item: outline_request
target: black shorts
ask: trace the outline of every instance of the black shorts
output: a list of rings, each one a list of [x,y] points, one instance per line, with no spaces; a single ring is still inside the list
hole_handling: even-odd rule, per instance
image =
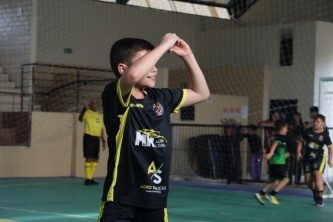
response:
[[[286,165],[274,164],[273,164],[269,166],[269,170],[270,180],[273,181],[279,181],[283,180],[288,179],[287,170],[287,169]]]
[[[314,171],[318,171],[322,173],[323,173],[326,165],[326,157],[322,155],[321,155],[314,158],[304,158],[303,161],[303,166],[304,174],[313,172]]]
[[[167,208],[157,209],[150,209],[133,207],[120,204],[113,202],[102,202],[100,208],[100,214],[98,222],[142,222],[164,222],[168,221]]]
[[[99,159],[100,143],[99,137],[92,136],[87,134],[84,134],[83,141],[83,150],[84,158],[97,159]]]

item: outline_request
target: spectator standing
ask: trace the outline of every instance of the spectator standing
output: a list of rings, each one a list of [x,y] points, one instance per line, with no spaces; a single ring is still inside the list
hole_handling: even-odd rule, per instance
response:
[[[287,169],[288,167],[289,184],[300,184],[301,177],[302,173],[302,165],[301,160],[299,161],[298,162],[296,157],[297,151],[297,146],[299,141],[301,140],[304,129],[304,125],[303,123],[301,114],[299,112],[295,112],[293,115],[291,123],[290,122],[288,131],[287,140],[287,148],[290,154],[290,158],[288,160]]]
[[[261,179],[262,160],[263,156],[263,151],[262,142],[260,136],[256,134],[257,128],[257,126],[253,124],[249,124],[248,130],[246,136],[247,137],[250,150],[250,171],[252,179],[256,181],[260,181]]]
[[[270,149],[273,142],[275,133],[276,133],[275,129],[275,125],[278,120],[280,120],[280,114],[279,112],[275,110],[276,111],[271,111],[270,118],[267,120],[262,121],[258,123],[258,126],[260,126],[264,128],[264,148],[267,154],[269,152],[269,148]]]
[[[316,106],[311,106],[309,109],[309,113],[310,121],[305,123],[305,128],[310,128],[314,126],[315,117],[317,116],[319,112],[319,108]]]
[[[226,125],[224,129],[224,136],[223,134],[221,138],[222,150],[222,159],[224,160],[223,165],[224,174],[227,180],[227,183],[230,184],[232,180],[233,181],[238,181],[236,182],[241,183],[242,179],[242,164],[241,157],[240,142],[243,140],[242,127],[240,127],[235,124],[229,124],[231,125]]]

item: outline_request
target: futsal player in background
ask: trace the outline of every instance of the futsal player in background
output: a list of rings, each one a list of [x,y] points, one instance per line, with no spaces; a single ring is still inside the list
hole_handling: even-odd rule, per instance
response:
[[[84,185],[95,185],[99,183],[93,179],[96,168],[98,164],[100,148],[100,140],[102,143],[103,152],[106,147],[106,141],[104,137],[104,132],[103,127],[104,129],[103,119],[102,115],[97,111],[98,103],[96,99],[92,99],[87,106],[85,105],[79,115],[78,119],[80,122],[84,122],[83,150],[85,161],[85,180]]]
[[[324,128],[325,124],[325,116],[318,114],[314,119],[313,127],[306,129],[303,134],[303,140],[299,142],[298,146],[297,155],[297,160],[303,159],[303,167],[305,180],[309,189],[311,189],[313,193],[313,198],[316,206],[323,206],[323,191],[324,187],[322,175],[324,171],[326,163],[326,157],[324,153],[324,146],[326,145],[328,149],[328,158],[327,162],[330,168],[332,165],[332,143],[327,129]],[[305,141],[305,148],[304,155],[301,154],[301,149]]]
[[[275,137],[272,145],[269,152],[265,156],[269,163],[269,174],[271,182],[265,185],[259,193],[255,193],[255,196],[259,203],[263,205],[265,204],[265,197],[273,204],[278,205],[279,202],[276,196],[281,189],[287,185],[289,181],[287,173],[286,159],[289,157],[289,153],[287,151],[286,141],[286,137],[288,130],[288,126],[287,122],[283,121],[276,121],[276,129],[277,133]],[[271,193],[267,194],[268,190]]]
[[[167,205],[167,200],[169,188],[169,180],[172,144],[170,114],[177,111],[182,107],[192,105],[208,99],[210,92],[204,76],[188,44],[175,34],[169,33],[163,36],[160,43],[156,48],[148,41],[136,38],[127,38],[121,39],[114,43],[110,53],[111,67],[118,79],[108,84],[103,91],[102,97],[104,116],[104,122],[108,136],[109,155],[107,176],[105,180],[99,218],[99,222],[132,222],[136,221],[153,222],[168,222]],[[167,51],[181,58],[188,71],[190,87],[186,89],[179,89],[155,88],[157,73],[156,64]]]

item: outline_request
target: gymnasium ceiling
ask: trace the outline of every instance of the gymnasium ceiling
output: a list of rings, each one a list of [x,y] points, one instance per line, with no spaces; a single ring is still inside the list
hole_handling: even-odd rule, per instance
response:
[[[236,19],[240,17],[258,0],[173,0],[171,1],[187,2],[185,3],[199,4],[209,6],[224,8],[228,11],[229,15],[233,18]]]
[[[153,8],[161,10],[174,11],[179,13],[183,13],[194,14],[204,16],[215,17],[223,19],[237,19],[243,15],[257,0],[101,0],[106,1],[115,2],[119,4]]]

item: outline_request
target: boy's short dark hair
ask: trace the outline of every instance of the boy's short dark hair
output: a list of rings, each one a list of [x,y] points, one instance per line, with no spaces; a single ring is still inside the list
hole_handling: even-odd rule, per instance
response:
[[[288,122],[283,120],[280,120],[276,122],[275,127],[277,132],[281,131],[282,128],[286,126],[288,126]]]
[[[315,120],[320,119],[324,122],[325,122],[325,118],[326,119],[324,115],[320,114],[319,114],[315,116],[314,119]]]
[[[310,112],[313,112],[318,113],[319,112],[319,108],[316,106],[311,106],[309,109]]]
[[[111,67],[115,75],[116,75],[119,79],[120,75],[118,71],[118,64],[120,63],[124,63],[128,65],[130,65],[130,61],[131,61],[135,53],[139,51],[146,50],[150,51],[154,49],[154,46],[149,42],[143,39],[135,38],[124,38],[115,42],[112,46],[110,52],[110,61]]]

